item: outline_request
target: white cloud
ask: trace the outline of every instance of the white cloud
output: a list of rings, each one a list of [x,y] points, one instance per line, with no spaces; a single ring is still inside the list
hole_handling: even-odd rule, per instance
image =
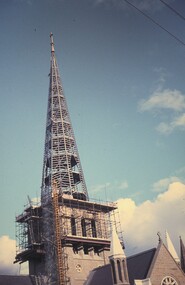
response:
[[[182,91],[177,90],[163,89],[165,90],[158,89],[157,90],[153,92],[149,99],[143,100],[145,99],[141,100],[140,101],[138,105],[138,109],[140,112],[151,111],[159,111],[163,110],[163,112],[158,112],[158,116],[160,120],[160,115],[167,117],[166,122],[163,121],[159,123],[156,129],[159,133],[167,135],[172,133],[173,131],[178,130],[185,130],[185,112],[184,114],[185,106],[185,95],[180,92]],[[164,110],[172,111],[170,112],[164,113]]]
[[[124,233],[125,244],[127,251],[129,248],[129,253],[135,253],[147,248],[155,247],[157,244],[157,232],[161,232],[163,234],[166,228],[168,230],[175,245],[178,249],[178,238],[181,234],[185,241],[185,230],[184,226],[185,210],[185,185],[179,182],[175,182],[170,184],[166,192],[158,195],[154,201],[150,201],[148,200],[137,206],[132,199],[120,199],[117,201],[120,214],[121,222]]]
[[[9,236],[5,235],[0,237],[0,274],[10,274],[15,275],[19,273],[19,265],[13,263],[15,259],[16,249],[16,241],[9,238]]]
[[[156,128],[156,130],[163,134],[167,134],[167,135],[171,133],[175,130],[177,129],[180,130],[184,130],[185,128],[185,113],[184,113],[179,116],[174,118],[170,123],[161,122]]]
[[[159,109],[169,109],[175,111],[181,111],[185,109],[185,97],[179,90],[175,90],[166,89],[162,90],[157,90],[153,93],[149,99],[145,100],[141,100],[139,103],[139,110],[142,111],[149,111]]]
[[[179,182],[181,181],[179,177],[173,176],[171,177],[169,177],[161,179],[153,184],[152,186],[152,190],[155,192],[162,192],[166,191],[170,183],[175,182]]]
[[[176,118],[175,119],[173,122],[173,127],[175,128],[176,127],[180,127],[184,128],[185,126],[185,113],[182,114],[182,115]]]
[[[22,264],[17,264],[19,263],[14,264],[16,252],[16,241],[12,239],[8,236],[6,235],[4,235],[0,237],[0,274],[5,275],[11,275],[28,274],[28,263],[26,262]]]

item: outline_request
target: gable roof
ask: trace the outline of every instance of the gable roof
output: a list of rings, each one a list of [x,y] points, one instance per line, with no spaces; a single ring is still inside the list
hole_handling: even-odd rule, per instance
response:
[[[30,276],[26,276],[16,275],[18,276],[12,275],[0,275],[0,285],[33,285],[32,281],[31,280]]]
[[[156,247],[138,254],[128,257],[127,260],[128,273],[129,277],[130,285],[133,285],[135,279],[145,279],[148,273],[148,271],[150,267],[154,256],[156,251]]]
[[[185,284],[185,275],[184,273],[167,248],[164,244],[162,240],[159,240],[159,244],[156,251],[151,264],[147,277],[151,279],[151,282],[157,284],[162,281],[163,278],[168,275],[173,277],[178,280],[179,284]]]

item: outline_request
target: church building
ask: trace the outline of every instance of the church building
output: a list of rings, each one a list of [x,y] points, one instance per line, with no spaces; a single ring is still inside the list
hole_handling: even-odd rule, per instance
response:
[[[110,264],[95,269],[91,272],[89,280],[84,284],[89,285],[95,284],[100,285],[119,285],[117,284],[124,285],[180,285],[185,284],[185,276],[183,267],[184,261],[184,253],[185,255],[184,246],[182,241],[180,238],[181,258],[181,263],[178,257],[173,245],[167,232],[166,233],[166,246],[159,235],[159,242],[157,248],[153,248],[148,250],[126,258],[124,251],[120,245],[120,242],[117,235],[115,231],[112,235],[111,243],[110,260]]]
[[[41,188],[41,204],[35,204],[29,199],[28,204],[20,215],[16,217],[16,225],[17,246],[15,262],[21,264],[28,261],[29,269],[29,275],[23,276],[0,275],[0,285],[185,285],[185,249],[181,238],[180,240],[181,252],[181,261],[179,258],[167,232],[166,235],[166,246],[160,236],[157,248],[150,249],[132,256],[126,257],[117,213],[118,211],[116,203],[99,201],[90,199],[88,193],[68,108],[64,94],[55,53],[53,34],[51,32],[50,37],[51,52],[49,80],[49,90],[45,137],[43,166]]]

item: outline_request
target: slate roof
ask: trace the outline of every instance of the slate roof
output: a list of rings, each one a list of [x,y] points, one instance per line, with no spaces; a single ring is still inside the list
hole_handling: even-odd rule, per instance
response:
[[[86,285],[113,285],[112,275],[111,271],[111,267],[110,264],[107,264],[107,265],[100,267],[96,268],[90,272],[90,273],[85,284]]]
[[[33,285],[32,281],[31,280],[30,276],[20,276],[16,275],[18,276],[12,275],[0,275],[0,285]]]
[[[149,269],[155,253],[156,252],[156,248],[154,248],[149,250],[148,250],[132,256],[128,257],[127,260],[128,273],[130,282],[130,285],[134,285],[134,279],[141,279],[141,280],[146,278]]]
[[[155,253],[156,252],[156,248],[151,249],[138,254],[131,256],[127,258],[127,264],[129,277],[130,285],[134,285],[134,279],[145,279],[146,277]],[[107,265],[97,268],[91,271],[88,277],[88,281],[84,284],[87,285],[95,285],[93,284],[100,285],[112,285],[113,283],[111,272],[111,268],[110,264],[107,264]]]

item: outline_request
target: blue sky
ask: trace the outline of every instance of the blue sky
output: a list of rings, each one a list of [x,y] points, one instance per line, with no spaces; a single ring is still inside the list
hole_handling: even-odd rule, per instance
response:
[[[139,205],[147,200],[154,201],[159,194],[167,190],[170,183],[178,181],[184,183],[185,177],[184,151],[185,131],[185,80],[185,47],[168,34],[123,1],[119,0],[1,0],[0,5],[1,62],[0,75],[0,113],[1,125],[0,148],[1,205],[0,212],[0,236],[7,235],[14,239],[14,227],[15,214],[20,213],[27,202],[27,194],[31,197],[40,196],[40,191],[48,91],[49,79],[50,51],[49,34],[53,31],[57,59],[79,151],[88,190],[90,197],[113,200],[124,198],[131,198]],[[185,43],[185,22],[159,1],[129,0]],[[185,16],[185,4],[183,0],[171,1],[167,2]]]

